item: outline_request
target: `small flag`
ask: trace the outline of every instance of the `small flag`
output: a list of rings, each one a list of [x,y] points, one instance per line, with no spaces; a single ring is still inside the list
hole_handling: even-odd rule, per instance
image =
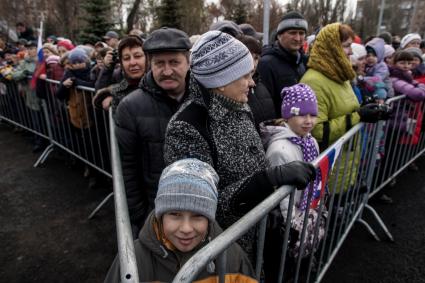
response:
[[[316,190],[313,194],[311,203],[310,208],[317,208],[324,193],[325,193],[328,179],[329,175],[333,168],[335,161],[338,158],[343,144],[337,143],[334,148],[333,148],[319,161],[318,166],[318,170],[317,175],[319,179],[319,186],[320,190]]]
[[[42,48],[43,44],[42,40],[43,32],[43,20],[41,20],[40,23],[40,30],[38,38],[37,47],[37,51],[38,59],[35,70],[31,79],[30,85],[32,90],[36,89],[36,85],[38,77],[42,74],[46,74],[46,69],[44,61],[43,50]]]
[[[43,57],[42,47],[43,43],[42,41],[43,31],[43,21],[40,21],[40,30],[38,38],[37,46],[38,62],[42,62],[44,58]]]

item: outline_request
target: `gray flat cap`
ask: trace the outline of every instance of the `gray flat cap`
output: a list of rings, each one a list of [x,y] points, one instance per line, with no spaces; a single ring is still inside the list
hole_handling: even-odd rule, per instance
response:
[[[188,35],[184,32],[180,30],[173,28],[164,27],[154,31],[149,35],[145,41],[143,46],[143,50],[148,53],[154,53],[172,51],[187,51],[191,48],[191,44]]]

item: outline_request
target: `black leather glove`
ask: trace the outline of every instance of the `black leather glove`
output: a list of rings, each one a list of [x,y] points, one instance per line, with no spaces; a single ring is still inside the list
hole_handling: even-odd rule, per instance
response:
[[[361,122],[374,123],[380,120],[386,120],[390,118],[391,110],[387,105],[384,105],[375,103],[371,103],[363,106],[358,110],[359,116],[360,114],[360,118]]]
[[[277,186],[287,185],[291,185],[296,186],[297,189],[304,190],[307,184],[315,178],[316,171],[313,165],[309,163],[300,161],[294,161],[287,164],[273,167],[266,170],[266,173],[272,185]]]

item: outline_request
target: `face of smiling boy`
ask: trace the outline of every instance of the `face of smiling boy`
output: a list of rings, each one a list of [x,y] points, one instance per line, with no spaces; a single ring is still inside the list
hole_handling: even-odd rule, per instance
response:
[[[206,237],[208,232],[208,219],[204,216],[188,211],[174,211],[166,213],[162,216],[163,231],[165,236],[179,251],[184,252],[189,252],[199,245]]]

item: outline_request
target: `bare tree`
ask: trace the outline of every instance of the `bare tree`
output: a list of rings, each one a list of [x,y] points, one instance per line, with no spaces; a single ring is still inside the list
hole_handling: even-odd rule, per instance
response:
[[[249,16],[249,21],[257,31],[264,32],[270,32],[276,28],[282,17],[284,13],[284,7],[278,1],[274,0],[270,1],[270,31],[263,31],[263,22],[264,4],[263,6],[264,1],[256,0],[253,6]]]
[[[131,7],[126,21],[127,25],[127,32],[128,32],[132,29],[133,29],[137,19],[137,17],[139,13],[140,5],[142,1],[140,0],[135,0],[132,6]]]

